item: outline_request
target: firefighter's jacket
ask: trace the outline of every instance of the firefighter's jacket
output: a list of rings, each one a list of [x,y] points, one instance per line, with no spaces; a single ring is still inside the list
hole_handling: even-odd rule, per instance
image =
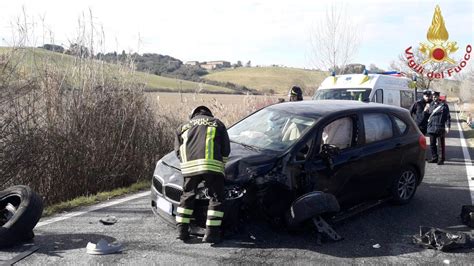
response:
[[[230,142],[225,125],[219,120],[211,116],[201,115],[197,115],[188,122],[180,127],[176,132],[175,145],[175,150],[181,162],[181,171],[183,176],[192,176],[209,173],[218,173],[224,175],[224,167],[230,152]]]

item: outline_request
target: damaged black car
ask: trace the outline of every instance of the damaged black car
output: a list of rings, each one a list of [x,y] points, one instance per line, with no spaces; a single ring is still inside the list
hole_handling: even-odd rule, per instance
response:
[[[255,214],[263,217],[272,223],[277,223],[296,228],[308,221],[313,221],[319,231],[331,230],[324,220],[345,217],[359,206],[389,200],[396,204],[406,204],[412,199],[424,176],[426,140],[405,109],[381,104],[346,101],[323,100],[281,103],[266,107],[241,120],[228,129],[231,145],[231,153],[225,170],[226,192],[224,227],[234,227],[242,215]],[[182,192],[183,178],[181,174],[179,160],[174,151],[166,155],[157,163],[152,180],[151,195],[152,210],[165,221],[174,226],[176,212]],[[198,188],[194,217],[192,224],[195,233],[205,226],[208,199],[207,192],[203,186]],[[337,235],[330,238],[337,239]]]

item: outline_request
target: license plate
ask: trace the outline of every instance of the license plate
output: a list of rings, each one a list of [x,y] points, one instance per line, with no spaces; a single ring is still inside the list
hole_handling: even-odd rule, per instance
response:
[[[172,206],[171,202],[170,202],[163,198],[159,196],[158,195],[157,203],[157,207],[163,211],[170,215],[172,215]]]

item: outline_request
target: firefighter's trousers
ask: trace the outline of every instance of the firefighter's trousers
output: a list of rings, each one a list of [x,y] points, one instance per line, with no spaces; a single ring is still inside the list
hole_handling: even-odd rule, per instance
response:
[[[223,205],[225,199],[224,190],[224,176],[220,174],[214,174],[210,173],[208,174],[204,174],[188,177],[184,177],[183,193],[181,197],[179,207],[177,210],[177,214],[176,219],[177,223],[188,224],[190,223],[194,210],[194,204],[197,188],[200,183],[204,181],[204,186],[207,188],[210,199],[207,214],[206,227],[217,227],[221,226],[224,214]]]

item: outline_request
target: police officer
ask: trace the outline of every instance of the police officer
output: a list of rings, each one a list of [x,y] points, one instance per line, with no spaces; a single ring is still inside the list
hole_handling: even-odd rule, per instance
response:
[[[427,132],[430,137],[430,146],[432,155],[432,159],[428,161],[431,163],[436,163],[440,165],[444,164],[445,158],[445,135],[449,132],[451,124],[451,120],[450,113],[448,105],[444,102],[440,100],[440,92],[433,92],[433,101],[428,110],[429,115],[427,127]]]
[[[290,89],[289,94],[289,101],[302,101],[303,99],[303,93],[301,88],[297,86],[294,86]]]
[[[197,186],[204,181],[204,185],[208,192],[210,199],[207,213],[206,232],[202,242],[217,243],[221,241],[221,232],[220,228],[224,214],[223,203],[225,199],[224,190],[224,169],[225,163],[230,152],[230,143],[227,131],[225,125],[219,120],[213,117],[212,112],[205,106],[199,106],[193,110],[190,116],[190,121],[181,126],[177,132],[175,140],[175,150],[181,162],[181,171],[184,178],[183,192],[177,212],[176,219],[178,231],[178,238],[184,241],[189,239],[189,226],[194,210],[194,204]]]
[[[429,103],[433,102],[432,101],[432,94],[430,90],[426,90],[424,91],[423,92],[423,99],[418,100],[418,101],[413,104],[410,110],[410,113],[415,121],[421,132],[425,135],[427,134],[427,126],[429,115],[428,111],[429,107]]]

